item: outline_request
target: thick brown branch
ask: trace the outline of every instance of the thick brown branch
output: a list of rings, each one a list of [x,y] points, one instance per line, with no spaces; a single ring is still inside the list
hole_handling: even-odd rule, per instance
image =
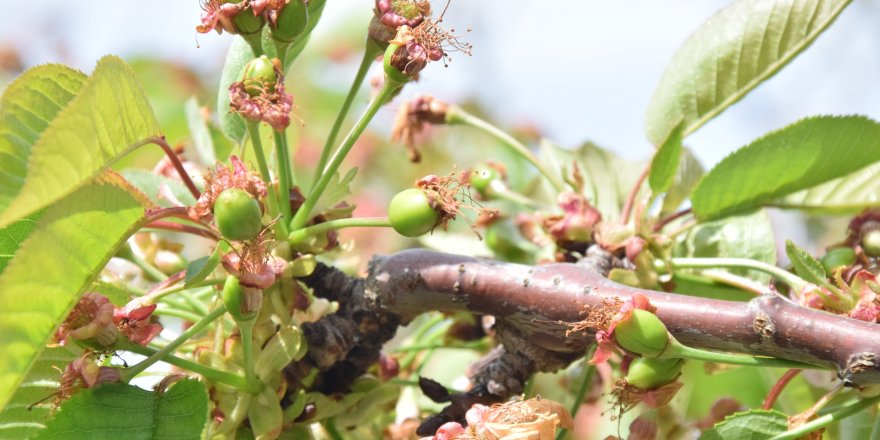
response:
[[[573,354],[583,354],[593,341],[592,335],[566,335],[566,322],[580,321],[584,307],[597,305],[610,298],[626,299],[636,293],[647,295],[671,333],[681,342],[694,347],[768,356],[810,363],[836,369],[846,384],[855,386],[880,382],[880,325],[855,320],[795,305],[777,296],[761,296],[747,303],[714,300],[632,288],[611,282],[596,272],[574,264],[553,264],[531,267],[419,250],[413,250],[374,259],[369,276],[364,281],[364,297],[385,311],[398,316],[404,324],[421,313],[432,310],[452,311],[463,310],[492,315],[503,325],[514,329],[538,349],[558,354],[557,359],[535,359],[538,370],[558,369],[558,362]]]

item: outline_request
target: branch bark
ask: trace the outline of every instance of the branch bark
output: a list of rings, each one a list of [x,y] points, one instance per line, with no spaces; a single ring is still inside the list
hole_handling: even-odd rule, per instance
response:
[[[763,295],[747,303],[716,300],[634,288],[611,282],[601,272],[608,264],[572,264],[566,263],[531,266],[491,261],[421,250],[409,250],[385,257],[373,257],[368,275],[363,279],[353,279],[325,266],[303,281],[314,288],[316,294],[340,300],[342,305],[337,317],[324,319],[306,326],[306,334],[321,335],[310,342],[310,356],[319,364],[328,365],[325,350],[334,350],[334,357],[347,365],[346,372],[350,374],[363,373],[373,360],[364,359],[364,350],[339,350],[326,344],[326,331],[316,331],[317,327],[331,325],[339,330],[338,318],[352,319],[359,334],[352,336],[352,340],[366,340],[374,350],[394,334],[386,328],[378,338],[364,322],[404,325],[420,314],[430,311],[465,311],[496,316],[496,338],[501,345],[470,374],[475,389],[468,395],[481,400],[488,394],[502,399],[521,392],[525,380],[536,371],[554,371],[581,357],[595,341],[593,333],[566,334],[567,323],[581,321],[585,309],[613,299],[625,300],[637,293],[645,294],[656,308],[656,314],[679,341],[693,347],[800,361],[836,370],[846,386],[858,386],[880,383],[880,325],[801,307],[775,295]],[[457,418],[458,408],[450,418]]]

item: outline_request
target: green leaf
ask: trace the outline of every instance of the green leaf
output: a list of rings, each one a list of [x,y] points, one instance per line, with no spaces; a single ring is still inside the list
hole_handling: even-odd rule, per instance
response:
[[[0,275],[13,257],[21,244],[33,230],[36,224],[36,220],[40,214],[35,214],[25,218],[14,222],[4,228],[0,229]]]
[[[665,192],[673,185],[678,170],[682,147],[682,135],[683,125],[679,124],[670,134],[657,151],[652,159],[650,173],[648,177],[649,185],[655,195]]]
[[[46,209],[35,228],[0,277],[0,354],[0,409],[4,405],[45,346],[55,329],[118,248],[141,225],[148,202],[117,175],[109,173],[97,182],[84,187]]]
[[[856,214],[866,209],[880,206],[880,179],[876,179],[880,172],[880,163],[876,163],[848,175],[786,196],[772,205],[789,209],[798,209],[817,214]]]
[[[211,255],[194,260],[188,263],[185,276],[184,287],[188,287],[205,280],[209,276],[210,276],[220,263],[220,254],[221,246],[217,246],[211,254]]]
[[[796,274],[808,282],[819,285],[824,285],[828,283],[827,279],[827,275],[821,263],[806,251],[795,244],[790,240],[786,240],[785,250],[788,257],[794,267]]]
[[[228,51],[221,75],[218,91],[217,111],[221,129],[225,135],[239,144],[243,143],[246,133],[246,127],[243,119],[236,113],[230,111],[229,87],[234,83],[240,80],[242,71],[245,65],[254,58],[253,50],[243,38],[235,36]]]
[[[0,415],[0,439],[24,439],[33,437],[37,432],[45,428],[46,421],[51,417],[54,403],[53,394],[57,392],[60,386],[59,378],[67,364],[74,360],[81,351],[72,344],[66,346],[47,348],[38,358]]]
[[[87,439],[98,440],[102,439],[115,440],[121,438],[129,440],[152,439],[195,439],[200,437],[208,416],[208,396],[204,385],[198,381],[190,379],[173,384],[165,393],[149,391],[130,385],[118,383],[107,384],[79,392],[61,406],[59,413],[48,424],[36,439],[71,440]]]
[[[118,307],[121,307],[127,304],[133,297],[142,295],[145,293],[131,290],[129,287],[121,282],[111,282],[99,280],[96,280],[87,291],[92,292],[97,292],[109,299],[111,303]]]
[[[776,250],[772,227],[769,218],[764,210],[755,211],[725,218],[720,220],[699,224],[692,228],[682,237],[673,250],[673,257],[695,257],[712,258],[716,257],[735,258],[748,258],[772,264],[776,264]],[[737,269],[729,272],[747,277],[761,283],[769,283],[770,275],[750,270]]]
[[[340,178],[338,171],[329,182],[320,199],[316,204],[312,211],[314,214],[338,210],[337,205],[345,200],[351,193],[349,186],[357,174],[358,168],[351,168],[345,175]],[[354,208],[350,206],[346,208],[342,208],[342,211],[347,211]]]
[[[822,1],[818,0],[791,1],[739,0],[722,9],[703,24],[676,52],[666,70],[649,104],[646,119],[647,138],[657,146],[664,141],[676,125],[683,121],[685,137],[739,100],[759,84],[773,75],[816,39],[835,19],[851,0]]]
[[[146,97],[140,88],[132,71],[121,59],[108,55],[99,61],[93,74],[85,83],[75,98],[55,117],[36,142],[28,162],[28,173],[17,195],[7,203],[0,202],[0,228],[11,223],[57,201],[92,179],[123,155],[135,148],[148,142],[149,138],[160,133]]]
[[[193,145],[198,157],[200,163],[208,167],[213,167],[217,161],[213,139],[208,126],[208,121],[199,104],[195,97],[191,97],[185,104],[185,114]]]
[[[769,133],[735,152],[716,165],[703,179],[694,191],[692,199],[694,212],[700,220],[718,218],[728,214],[761,206],[777,204],[786,196],[850,174],[880,160],[880,124],[862,116],[831,117],[822,116],[803,119],[780,130]]]
[[[147,170],[135,169],[128,169],[121,171],[121,175],[131,184],[147,196],[152,202],[161,207],[170,207],[179,206],[174,202],[170,201],[162,192],[164,187],[175,198],[184,205],[189,206],[194,205],[196,201],[192,194],[180,180],[169,178],[165,176],[159,175]]]
[[[783,413],[773,410],[749,410],[751,411],[737,413],[727,417],[711,429],[706,431],[700,436],[699,440],[765,440],[787,431],[788,417]]]
[[[574,163],[578,166],[585,180],[584,194],[601,213],[604,220],[612,221],[618,218],[623,205],[628,194],[637,181],[645,166],[644,162],[628,162],[615,154],[589,142],[574,150],[563,149],[544,139],[541,144],[541,161],[548,165],[549,170],[558,170],[558,175],[570,174]]]
[[[699,161],[688,148],[683,148],[676,175],[673,183],[664,197],[660,215],[662,217],[676,212],[685,200],[689,198],[692,192],[704,174],[704,170]]]
[[[0,102],[0,211],[7,207],[23,185],[32,148],[40,135],[61,110],[72,100],[86,79],[83,73],[62,65],[40,65],[26,71],[7,87]]]

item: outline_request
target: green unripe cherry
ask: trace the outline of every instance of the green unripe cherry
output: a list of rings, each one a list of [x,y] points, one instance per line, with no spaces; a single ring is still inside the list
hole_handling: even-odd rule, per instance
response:
[[[672,382],[679,374],[684,363],[683,359],[636,358],[630,364],[626,379],[629,384],[637,388],[644,389],[654,389]]]
[[[840,267],[847,267],[851,265],[855,262],[856,258],[854,250],[849,247],[840,247],[829,250],[821,259],[821,263],[827,274],[831,274]]]
[[[247,93],[252,96],[258,96],[265,90],[269,92],[273,92],[278,79],[273,62],[267,56],[263,55],[247,63],[242,72],[242,76],[241,80]]]
[[[242,308],[244,307],[245,295],[243,288],[240,285],[239,279],[233,276],[229,276],[225,282],[222,294],[222,298],[227,311],[233,318],[236,322],[249,321],[256,318],[258,311],[252,311],[248,313],[243,313]]]
[[[880,256],[880,229],[875,229],[864,232],[861,237],[860,242],[862,248],[866,254],[872,257],[876,257]]]
[[[291,0],[288,4],[284,6],[278,14],[277,27],[270,27],[270,34],[273,39],[285,43],[290,43],[302,35],[307,28],[309,20],[308,11],[308,7],[304,0]]]
[[[417,237],[429,232],[437,225],[440,219],[440,213],[433,208],[427,195],[421,189],[411,188],[400,192],[392,198],[388,210],[389,221],[394,230],[405,237]]]
[[[262,212],[259,202],[247,192],[239,188],[231,188],[223,191],[215,200],[214,211],[215,222],[223,237],[232,240],[248,240],[257,236],[262,228]]]
[[[666,327],[658,317],[649,311],[634,308],[629,318],[620,322],[615,326],[613,334],[615,341],[623,348],[633,353],[648,356],[657,356],[664,351],[669,341],[669,336]]]
[[[253,11],[249,8],[243,10],[234,16],[232,20],[238,33],[245,36],[255,35],[260,33],[265,23],[265,21],[262,15],[254,15]],[[241,3],[241,0],[237,1],[231,1],[227,3]]]
[[[475,169],[470,176],[470,183],[473,188],[477,190],[480,194],[485,196],[490,189],[493,182],[501,178],[501,176],[499,172],[493,168],[489,167]]]

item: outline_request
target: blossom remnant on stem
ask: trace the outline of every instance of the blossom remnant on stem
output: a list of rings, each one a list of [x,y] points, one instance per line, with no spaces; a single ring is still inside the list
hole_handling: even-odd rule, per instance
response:
[[[392,131],[392,140],[396,142],[402,142],[407,149],[408,156],[411,162],[418,163],[422,157],[417,146],[417,139],[430,125],[446,123],[446,115],[449,105],[443,101],[434,98],[428,95],[418,95],[413,99],[402,104],[397,113]]]

